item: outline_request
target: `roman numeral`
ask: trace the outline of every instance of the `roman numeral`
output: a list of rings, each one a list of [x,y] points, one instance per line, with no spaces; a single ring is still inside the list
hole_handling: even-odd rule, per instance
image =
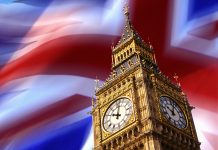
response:
[[[103,124],[105,124],[111,120],[107,120],[103,122],[105,123]]]

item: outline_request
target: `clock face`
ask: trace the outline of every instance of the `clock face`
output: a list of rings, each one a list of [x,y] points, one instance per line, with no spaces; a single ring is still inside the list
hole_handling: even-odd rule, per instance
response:
[[[119,99],[110,105],[110,106],[107,110],[104,116],[103,121],[103,126],[106,131],[110,132],[114,132],[119,130],[124,127],[124,126],[130,118],[130,115],[131,117],[133,111],[132,107],[132,103],[129,99],[125,98],[120,98],[122,99]]]
[[[161,96],[163,97],[160,97],[160,102],[161,110],[164,114],[167,119],[175,126],[181,129],[186,127],[187,126],[187,122],[185,116],[183,112],[177,103],[170,98],[165,96]]]

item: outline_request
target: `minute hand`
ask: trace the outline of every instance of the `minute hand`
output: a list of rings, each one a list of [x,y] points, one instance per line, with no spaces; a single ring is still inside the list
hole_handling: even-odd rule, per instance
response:
[[[119,119],[119,116],[122,114],[119,114],[120,110],[120,101],[118,104],[117,115],[116,119]]]
[[[173,113],[171,114],[175,115],[175,103],[173,102],[172,106],[173,104]]]
[[[167,109],[170,110],[171,114],[174,116],[175,115],[174,110],[173,110],[168,106],[167,105]]]

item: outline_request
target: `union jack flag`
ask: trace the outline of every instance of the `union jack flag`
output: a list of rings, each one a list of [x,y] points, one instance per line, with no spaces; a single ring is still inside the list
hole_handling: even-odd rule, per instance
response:
[[[122,32],[124,19],[122,10],[123,6],[127,1],[117,0],[0,0],[0,150],[77,150],[82,149],[91,150],[93,146],[92,125],[91,116],[87,114],[91,109],[91,98],[94,94],[94,80],[96,76],[103,81],[109,74],[111,66],[111,44],[117,40]],[[194,119],[202,149],[209,150],[218,150],[218,132],[216,126],[218,119],[218,46],[217,40],[218,30],[218,0],[165,0],[161,1],[147,0],[137,0],[129,2],[132,21],[137,31],[145,41],[149,38],[154,47],[158,63],[162,71],[170,77],[177,73],[183,89],[187,95],[191,104],[197,108],[193,110]]]

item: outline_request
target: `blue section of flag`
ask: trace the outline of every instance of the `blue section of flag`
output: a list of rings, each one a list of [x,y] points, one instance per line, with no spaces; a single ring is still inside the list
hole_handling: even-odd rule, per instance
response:
[[[217,11],[218,11],[218,0],[189,0],[189,13],[188,20],[190,20],[194,19],[198,17],[203,17],[201,16],[207,15],[211,13],[213,13]]]
[[[55,0],[14,0],[15,3],[24,3],[29,5],[40,6],[44,6],[42,7],[47,6],[53,1]]]
[[[35,140],[38,140],[41,142],[36,142],[36,141],[32,139],[30,139],[27,141],[24,142],[27,143],[34,143],[26,148],[16,149],[19,150],[80,150],[83,146],[90,132],[92,121],[91,122],[91,117],[89,117],[85,119],[76,123],[70,125],[57,130],[49,134],[41,135]]]
[[[0,66],[8,62],[8,61],[11,57],[15,51],[21,49],[31,43],[22,43],[22,40],[26,35],[32,27],[32,26],[38,19],[41,15],[45,11],[47,7],[39,7],[41,8],[31,6],[29,5],[22,5],[13,1],[5,0],[0,0],[0,4],[4,4],[0,6],[0,11],[1,9],[0,18],[0,47],[0,51],[1,49],[0,56]]]
[[[0,0],[0,4],[4,4],[13,3],[15,1],[13,0]]]
[[[75,0],[70,0],[72,1],[66,0],[60,0],[62,1],[54,0],[14,0],[15,3],[22,3],[30,5],[44,7],[44,6],[48,6],[50,3],[55,2],[56,4],[60,3],[60,4],[64,2],[65,3],[72,3],[74,1],[82,2],[86,2],[88,0],[79,0],[81,1]],[[108,0],[92,0],[91,3],[96,3],[98,5],[103,4]]]

